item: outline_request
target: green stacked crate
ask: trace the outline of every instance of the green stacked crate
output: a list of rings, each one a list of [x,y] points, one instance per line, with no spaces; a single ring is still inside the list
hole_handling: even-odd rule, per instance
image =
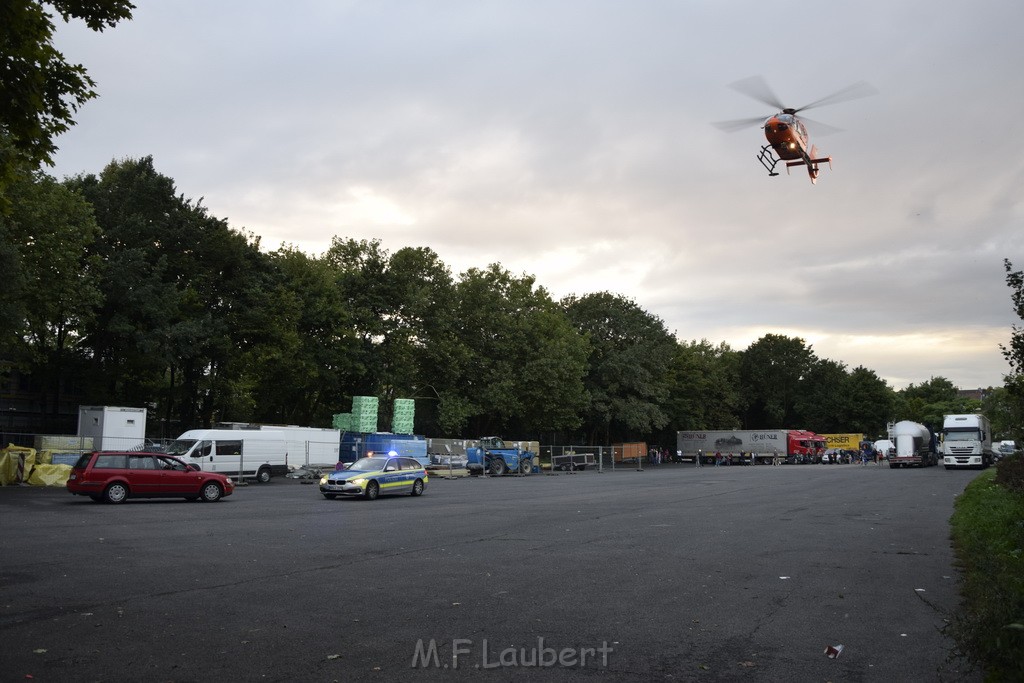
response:
[[[351,431],[352,417],[352,413],[340,413],[334,415],[332,423],[333,428],[343,431]]]
[[[396,434],[408,434],[410,435],[414,433],[414,417],[415,403],[414,399],[395,399],[394,404],[393,411],[392,432]]]
[[[355,431],[363,433],[372,433],[377,431],[378,407],[379,402],[377,397],[358,396],[354,396],[352,400],[352,414],[351,431]]]

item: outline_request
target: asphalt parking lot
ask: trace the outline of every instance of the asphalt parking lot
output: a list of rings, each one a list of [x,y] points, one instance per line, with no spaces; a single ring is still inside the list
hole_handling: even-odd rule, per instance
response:
[[[434,476],[424,497],[325,500],[313,486],[286,479],[239,488],[233,496],[212,504],[170,500],[101,505],[56,489],[0,488],[0,587],[0,678],[13,681],[123,680],[422,681],[477,678],[543,680],[808,681],[981,680],[950,654],[952,644],[940,631],[959,600],[947,525],[955,497],[977,472],[891,469],[876,465],[695,468],[692,464],[519,478],[446,480]],[[834,645],[844,646],[836,659],[824,655]]]

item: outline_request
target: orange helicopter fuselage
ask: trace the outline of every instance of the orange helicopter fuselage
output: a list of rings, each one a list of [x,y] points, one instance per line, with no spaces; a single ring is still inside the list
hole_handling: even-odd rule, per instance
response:
[[[809,144],[809,137],[805,125],[789,110],[784,110],[765,121],[763,128],[769,144],[763,147],[758,158],[769,171],[769,175],[776,175],[774,170],[776,161],[771,158],[768,152],[769,146],[779,159],[784,161],[788,173],[790,167],[805,165],[812,183],[815,183],[819,172],[819,163],[831,163],[831,157],[819,157],[816,147]]]
[[[782,112],[769,118],[763,126],[766,138],[774,151],[781,160],[805,160],[809,157],[808,142],[808,134],[805,126],[795,115]]]

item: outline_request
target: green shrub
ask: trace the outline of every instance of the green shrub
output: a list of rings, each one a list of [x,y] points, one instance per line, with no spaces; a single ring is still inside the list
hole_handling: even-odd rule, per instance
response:
[[[996,483],[1001,485],[1012,491],[1024,494],[1024,458],[1019,453],[1010,457],[1002,459],[997,465]]]
[[[984,670],[988,681],[1024,680],[1024,493],[996,483],[996,473],[990,470],[978,476],[957,499],[951,522],[951,531],[957,558],[962,570],[963,609],[951,622],[950,631],[962,653]]]

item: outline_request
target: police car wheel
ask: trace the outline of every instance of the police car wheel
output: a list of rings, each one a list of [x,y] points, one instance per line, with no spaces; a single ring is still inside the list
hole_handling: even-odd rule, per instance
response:
[[[411,496],[421,496],[424,490],[424,485],[422,479],[416,479],[412,487],[411,492]]]
[[[364,494],[365,499],[370,500],[374,500],[378,497],[379,493],[379,487],[378,482],[372,481],[367,484]]]

